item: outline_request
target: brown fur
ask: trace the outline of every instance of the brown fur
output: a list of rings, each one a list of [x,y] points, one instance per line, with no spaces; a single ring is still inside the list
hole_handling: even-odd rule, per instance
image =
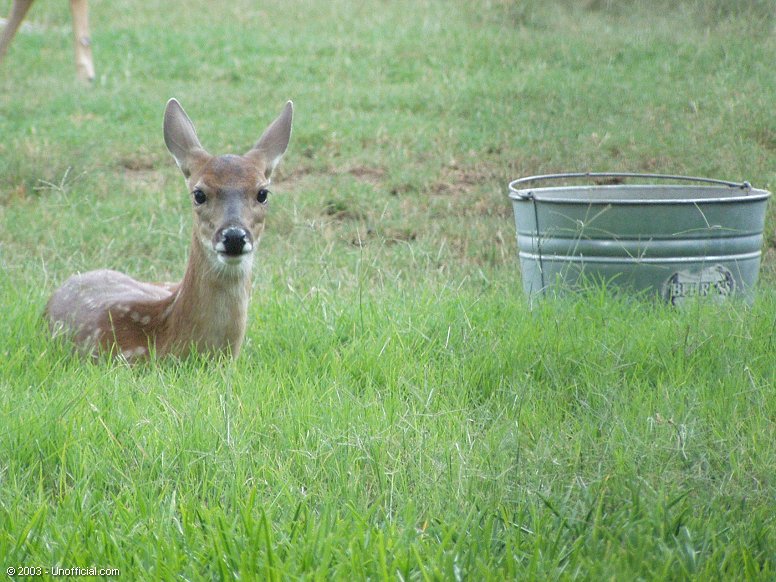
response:
[[[194,225],[188,264],[182,282],[174,285],[143,283],[116,271],[100,270],[72,276],[51,296],[45,314],[53,335],[66,334],[84,352],[95,355],[105,351],[129,360],[146,357],[150,354],[186,356],[192,348],[203,353],[225,352],[238,356],[245,333],[251,286],[251,268],[254,254],[264,227],[266,205],[257,200],[257,192],[268,185],[270,175],[287,147],[291,124],[291,102],[255,145],[245,156],[211,156],[201,148],[191,123],[176,101],[170,100],[165,116],[165,140],[183,173],[191,193],[200,189],[206,196],[206,203],[193,203]],[[225,255],[223,251],[223,232],[234,227],[243,232],[244,247],[239,255]]]

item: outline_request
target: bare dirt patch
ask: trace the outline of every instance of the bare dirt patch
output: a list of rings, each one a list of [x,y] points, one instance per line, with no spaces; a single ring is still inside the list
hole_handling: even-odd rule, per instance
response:
[[[443,166],[439,178],[429,185],[428,190],[431,194],[443,196],[469,193],[488,188],[499,179],[502,169],[488,163],[480,162],[470,165],[465,165],[454,162]]]
[[[386,175],[385,168],[364,166],[359,165],[350,168],[345,172],[362,182],[374,185],[381,185]]]
[[[151,190],[163,189],[165,182],[165,173],[157,167],[157,160],[150,156],[139,155],[123,157],[118,160],[117,164],[125,179],[135,188],[143,188]]]
[[[306,181],[314,179],[316,175],[321,175],[321,172],[311,167],[301,165],[288,170],[282,165],[272,177],[274,183],[282,184],[285,190],[292,190],[298,187]]]
[[[131,172],[139,172],[153,170],[155,169],[157,160],[151,156],[140,154],[135,156],[127,156],[119,158],[118,165],[122,168]]]

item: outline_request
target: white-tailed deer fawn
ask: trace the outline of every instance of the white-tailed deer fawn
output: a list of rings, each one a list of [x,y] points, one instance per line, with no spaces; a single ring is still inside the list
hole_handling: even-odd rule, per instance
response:
[[[147,357],[152,350],[159,356],[171,355],[186,356],[192,348],[201,353],[226,352],[238,355],[244,337],[251,286],[251,266],[264,226],[268,200],[270,176],[286,150],[290,138],[293,109],[290,100],[280,115],[265,131],[255,146],[244,155],[211,156],[201,147],[192,123],[177,101],[172,98],[167,105],[164,117],[164,136],[167,147],[183,173],[191,198],[194,218],[193,233],[187,268],[181,283],[172,285],[139,282],[124,274],[109,270],[98,270],[72,276],[52,295],[45,310],[52,334],[68,334],[81,350],[92,355],[109,352],[129,360]]]
[[[73,23],[73,29],[75,41],[75,58],[78,77],[82,80],[89,81],[93,80],[95,76],[88,25],[88,0],[70,0]],[[14,0],[12,10],[0,39],[0,60],[1,62],[9,46],[21,23],[34,0]]]

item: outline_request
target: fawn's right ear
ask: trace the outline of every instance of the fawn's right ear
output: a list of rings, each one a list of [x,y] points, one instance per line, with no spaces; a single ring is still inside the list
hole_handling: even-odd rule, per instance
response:
[[[245,156],[254,162],[263,173],[266,178],[270,177],[273,171],[280,161],[288,146],[290,138],[293,115],[293,103],[288,101],[280,115],[268,127],[254,146]]]
[[[167,148],[173,156],[177,164],[186,178],[190,176],[193,162],[206,154],[197,137],[193,124],[177,100],[172,97],[167,104],[164,116],[164,137]]]

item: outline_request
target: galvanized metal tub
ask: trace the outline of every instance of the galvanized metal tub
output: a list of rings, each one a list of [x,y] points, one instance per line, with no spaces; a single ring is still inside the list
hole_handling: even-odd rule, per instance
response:
[[[603,282],[609,287],[660,297],[677,306],[692,297],[713,297],[717,302],[733,296],[752,302],[759,271],[768,191],[752,188],[750,184],[691,177],[647,174],[599,173],[575,173],[534,176],[515,180],[509,184],[509,196],[513,203],[523,287],[529,295],[543,294],[552,289],[576,288],[583,281]],[[593,182],[617,182],[612,184],[534,187],[530,184],[566,181],[580,178]],[[638,178],[643,184],[620,183]]]

